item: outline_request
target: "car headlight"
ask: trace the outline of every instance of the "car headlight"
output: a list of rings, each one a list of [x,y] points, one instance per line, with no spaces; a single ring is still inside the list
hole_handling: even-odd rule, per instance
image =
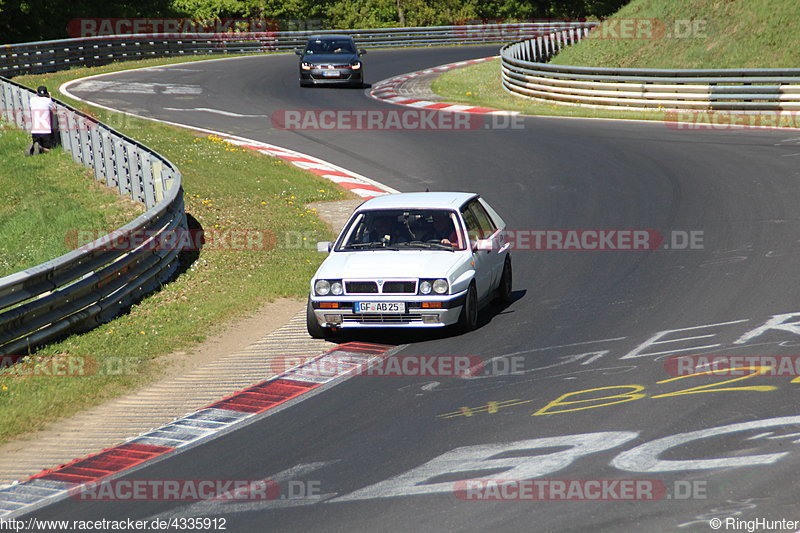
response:
[[[432,285],[429,281],[425,280],[420,283],[419,290],[421,294],[430,294],[432,290]]]
[[[334,281],[330,286],[330,292],[334,295],[339,295],[343,294],[343,290],[342,283],[339,281]]]
[[[316,294],[322,296],[328,295],[331,290],[331,284],[326,280],[320,279],[315,282],[314,289]]]
[[[310,63],[306,62],[302,62],[301,64],[301,68],[304,70],[310,70],[312,69],[312,65]]]
[[[360,69],[362,65],[361,64],[361,63],[357,61],[351,65],[351,68],[354,70]]]
[[[433,291],[438,294],[443,294],[447,293],[449,288],[447,280],[443,279],[436,279],[433,283]]]

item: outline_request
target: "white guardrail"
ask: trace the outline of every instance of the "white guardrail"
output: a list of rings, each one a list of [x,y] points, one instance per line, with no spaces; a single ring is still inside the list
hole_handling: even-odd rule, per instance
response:
[[[559,50],[591,34],[588,28],[557,31],[550,35],[524,39],[504,46],[501,50],[502,83],[505,89],[516,95],[547,102],[575,106],[637,110],[674,109],[760,111],[800,110],[800,69],[656,69],[604,68],[554,65],[545,63]]]
[[[164,237],[165,232],[186,230],[180,172],[172,163],[152,150],[61,102],[56,102],[61,145],[76,161],[94,169],[95,179],[118,189],[119,193],[145,205],[147,212],[114,233],[114,237],[106,236],[56,259],[0,279],[0,354],[23,355],[33,348],[66,334],[86,330],[108,320],[169,279],[178,267],[179,250],[164,250],[150,244],[175,240]],[[312,34],[351,34],[360,46],[369,48],[494,43],[507,42],[516,38],[543,35],[583,24],[546,22],[497,25],[467,25],[442,27],[280,32],[259,34],[139,35],[71,39],[0,46],[0,76],[49,72],[77,66],[94,66],[119,61],[153,57],[253,53],[299,49]],[[0,77],[0,118],[27,130],[30,90],[8,79]],[[145,238],[135,250],[110,250],[107,242],[140,242]]]

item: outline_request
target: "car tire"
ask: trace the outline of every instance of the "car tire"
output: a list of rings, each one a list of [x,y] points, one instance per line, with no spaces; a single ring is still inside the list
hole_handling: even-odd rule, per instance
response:
[[[497,299],[502,304],[509,304],[511,301],[513,278],[511,259],[510,255],[507,254],[497,291]]]
[[[477,326],[478,310],[477,291],[474,282],[469,286],[458,322],[457,327],[461,333],[466,333],[474,330]]]
[[[330,335],[330,330],[321,326],[316,318],[310,298],[309,297],[307,305],[307,331],[312,338],[319,339],[324,339]]]

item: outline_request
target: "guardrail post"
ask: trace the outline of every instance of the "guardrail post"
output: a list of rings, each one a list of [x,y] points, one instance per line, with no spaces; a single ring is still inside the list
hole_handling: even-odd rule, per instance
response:
[[[90,140],[91,152],[93,155],[93,166],[95,174],[95,179],[98,181],[105,181],[105,168],[103,154],[102,140],[98,130],[100,125],[95,122],[92,126],[90,133]]]
[[[121,140],[115,138],[113,143],[115,167],[118,186],[120,195],[124,196],[128,196],[131,190],[130,179],[130,173],[127,161],[127,156],[125,148],[125,143]]]
[[[127,157],[130,181],[130,191],[131,197],[134,201],[138,201],[144,203],[145,200],[143,190],[142,175],[138,149],[136,146],[126,143],[125,145],[125,149]]]
[[[82,160],[81,153],[80,136],[78,130],[79,127],[77,117],[74,112],[68,111],[67,114],[67,119],[70,151],[75,162],[80,163]]]
[[[102,151],[101,161],[97,163],[103,167],[103,173],[105,180],[105,184],[110,187],[118,187],[118,181],[115,173],[113,151],[113,141],[109,133],[105,128],[101,127],[100,132]]]

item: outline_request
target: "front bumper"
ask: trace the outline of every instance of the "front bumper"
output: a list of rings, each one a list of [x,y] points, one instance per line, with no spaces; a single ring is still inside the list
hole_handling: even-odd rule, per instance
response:
[[[443,327],[457,323],[466,297],[466,291],[455,295],[433,296],[416,296],[412,295],[388,297],[381,295],[377,297],[368,295],[354,296],[310,296],[314,314],[321,327],[346,329],[355,328],[434,328]],[[376,302],[405,302],[407,311],[402,314],[354,313],[354,303],[363,301]],[[424,308],[422,303],[441,303],[441,308]],[[339,304],[339,308],[321,308],[322,303]]]
[[[301,83],[325,85],[330,84],[351,84],[363,82],[363,66],[362,69],[353,70],[348,68],[324,69],[313,68],[310,70],[300,70],[300,79]],[[336,72],[337,76],[329,76],[329,72]]]

